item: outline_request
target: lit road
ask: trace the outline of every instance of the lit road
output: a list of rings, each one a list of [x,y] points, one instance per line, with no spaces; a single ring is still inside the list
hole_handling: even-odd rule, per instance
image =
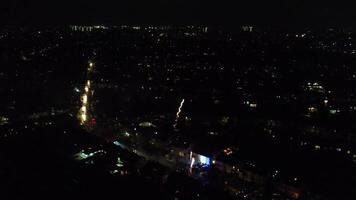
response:
[[[84,92],[81,97],[81,107],[78,113],[78,118],[80,122],[81,125],[88,125],[88,123],[90,116],[89,110],[90,108],[90,101],[89,97],[91,96],[93,92],[92,90],[90,77],[92,72],[93,72],[95,64],[93,62],[89,62],[87,70],[87,81],[84,88]]]

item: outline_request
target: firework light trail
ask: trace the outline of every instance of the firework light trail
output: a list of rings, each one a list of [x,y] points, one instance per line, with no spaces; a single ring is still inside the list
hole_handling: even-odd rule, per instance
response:
[[[181,115],[183,104],[184,106],[185,99],[182,99],[182,100],[179,107],[177,112],[176,115],[175,123],[174,123],[173,127],[176,129],[178,122],[178,121],[180,117],[180,113]]]

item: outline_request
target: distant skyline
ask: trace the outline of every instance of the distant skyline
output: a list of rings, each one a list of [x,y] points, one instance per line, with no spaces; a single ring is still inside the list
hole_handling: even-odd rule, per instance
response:
[[[191,24],[208,25],[225,25],[229,26],[249,24],[255,25],[274,26],[284,26],[288,27],[299,26],[340,26],[353,27],[356,18],[355,2],[343,0],[336,1],[308,0],[278,0],[274,1],[250,0],[239,1],[225,0],[206,1],[200,0],[152,0],[148,1],[138,0],[121,1],[107,0],[74,0],[70,1],[58,0],[12,0],[7,2],[3,2],[0,11],[1,23],[9,25],[24,25],[29,24],[40,25],[44,24],[48,25],[91,24],[104,24],[109,25],[132,24],[175,25],[187,25]]]

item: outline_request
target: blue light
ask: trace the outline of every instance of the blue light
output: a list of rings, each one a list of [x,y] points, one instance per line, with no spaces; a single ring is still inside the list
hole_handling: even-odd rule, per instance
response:
[[[204,165],[210,165],[211,163],[211,162],[210,158],[200,155],[199,156],[199,162]]]

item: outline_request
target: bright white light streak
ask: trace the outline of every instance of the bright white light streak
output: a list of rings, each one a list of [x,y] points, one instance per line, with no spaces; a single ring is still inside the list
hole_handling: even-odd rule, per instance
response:
[[[176,112],[176,117],[174,125],[174,128],[176,128],[178,121],[180,117],[180,115],[182,111],[183,105],[184,105],[185,99],[182,99],[182,100],[178,109],[177,114]]]
[[[195,158],[194,157],[191,159],[190,168],[192,169],[195,162]]]
[[[178,119],[182,110],[182,108],[184,104],[184,100],[185,102],[184,98],[181,102],[179,107],[178,110],[178,111],[176,115]]]

